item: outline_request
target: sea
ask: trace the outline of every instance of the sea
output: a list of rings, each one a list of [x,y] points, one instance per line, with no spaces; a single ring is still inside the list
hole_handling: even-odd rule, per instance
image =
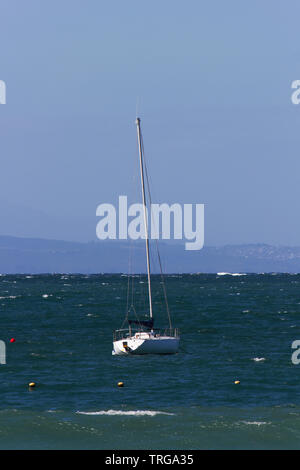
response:
[[[176,355],[112,356],[112,331],[121,327],[129,305],[142,315],[147,312],[146,279],[144,275],[136,276],[129,290],[127,276],[122,274],[102,274],[0,275],[0,338],[6,350],[5,363],[0,364],[0,449],[43,449],[137,450],[300,449],[300,368],[295,341],[300,340],[300,274],[276,274],[219,273],[215,274],[197,274],[167,275],[164,279],[173,326],[180,329],[180,350]],[[162,293],[162,279],[157,275],[152,278],[155,326],[167,326],[168,319]],[[28,387],[32,381],[36,387]]]

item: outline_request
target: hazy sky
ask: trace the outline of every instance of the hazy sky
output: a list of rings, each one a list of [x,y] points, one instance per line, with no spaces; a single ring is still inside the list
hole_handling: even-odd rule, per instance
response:
[[[116,203],[119,195],[127,195],[135,203],[140,195],[136,171],[138,166],[135,121],[137,101],[142,123],[147,161],[152,181],[155,202],[205,203],[205,245],[264,242],[300,246],[300,106],[291,103],[291,82],[300,78],[299,1],[194,1],[154,0],[150,1],[50,0],[2,0],[0,7],[0,77],[7,85],[7,105],[0,105],[0,137],[1,159],[0,186],[1,234],[79,240],[95,240],[96,208],[99,203]]]

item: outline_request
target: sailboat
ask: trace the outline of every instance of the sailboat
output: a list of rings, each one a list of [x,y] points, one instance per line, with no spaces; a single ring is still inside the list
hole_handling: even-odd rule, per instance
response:
[[[126,318],[129,327],[123,329],[115,330],[113,334],[113,355],[130,355],[153,354],[173,354],[177,352],[179,348],[179,343],[180,339],[178,329],[172,327],[170,315],[167,301],[165,287],[164,291],[169,320],[169,327],[165,329],[158,329],[154,328],[154,323],[152,299],[150,263],[149,242],[149,237],[147,219],[146,192],[145,192],[144,169],[145,165],[144,158],[144,150],[142,142],[141,125],[139,116],[136,119],[138,143],[142,196],[144,220],[147,273],[149,312],[147,319],[129,319],[127,311]],[[160,256],[159,263],[161,268]]]

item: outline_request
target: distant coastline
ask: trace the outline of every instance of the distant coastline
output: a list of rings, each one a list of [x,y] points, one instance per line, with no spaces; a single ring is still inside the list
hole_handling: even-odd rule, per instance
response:
[[[86,243],[35,238],[22,238],[10,236],[0,236],[0,274],[11,274],[70,273],[127,273],[129,269],[130,249],[130,242],[112,241],[94,241]],[[266,273],[271,272],[294,273],[300,272],[300,247],[275,246],[264,244],[230,245],[219,247],[205,247],[201,250],[191,252],[183,250],[181,245],[162,241],[159,245],[165,273]],[[142,243],[136,242],[134,246],[132,265],[134,272],[145,272],[144,259],[144,247]],[[153,272],[158,272],[158,266],[153,265]]]

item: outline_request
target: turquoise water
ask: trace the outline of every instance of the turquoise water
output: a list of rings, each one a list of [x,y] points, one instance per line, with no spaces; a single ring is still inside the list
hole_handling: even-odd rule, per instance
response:
[[[0,276],[1,339],[6,343],[6,365],[0,365],[1,382],[0,397],[0,449],[279,449],[300,449],[300,365],[294,365],[291,360],[293,340],[300,339],[300,275],[270,274],[236,276],[200,275],[165,276],[173,324],[181,330],[181,349],[177,355],[122,357],[112,356],[112,331],[120,327],[124,318],[127,300],[127,278],[120,275],[59,275],[19,276]],[[154,313],[157,318],[167,319],[160,302],[160,278],[154,275]],[[143,276],[135,278],[137,309],[146,307],[137,294],[147,287]],[[36,388],[29,390],[28,382],[36,382]],[[124,388],[116,387],[119,381],[124,381]],[[12,336],[17,341],[10,343]]]

